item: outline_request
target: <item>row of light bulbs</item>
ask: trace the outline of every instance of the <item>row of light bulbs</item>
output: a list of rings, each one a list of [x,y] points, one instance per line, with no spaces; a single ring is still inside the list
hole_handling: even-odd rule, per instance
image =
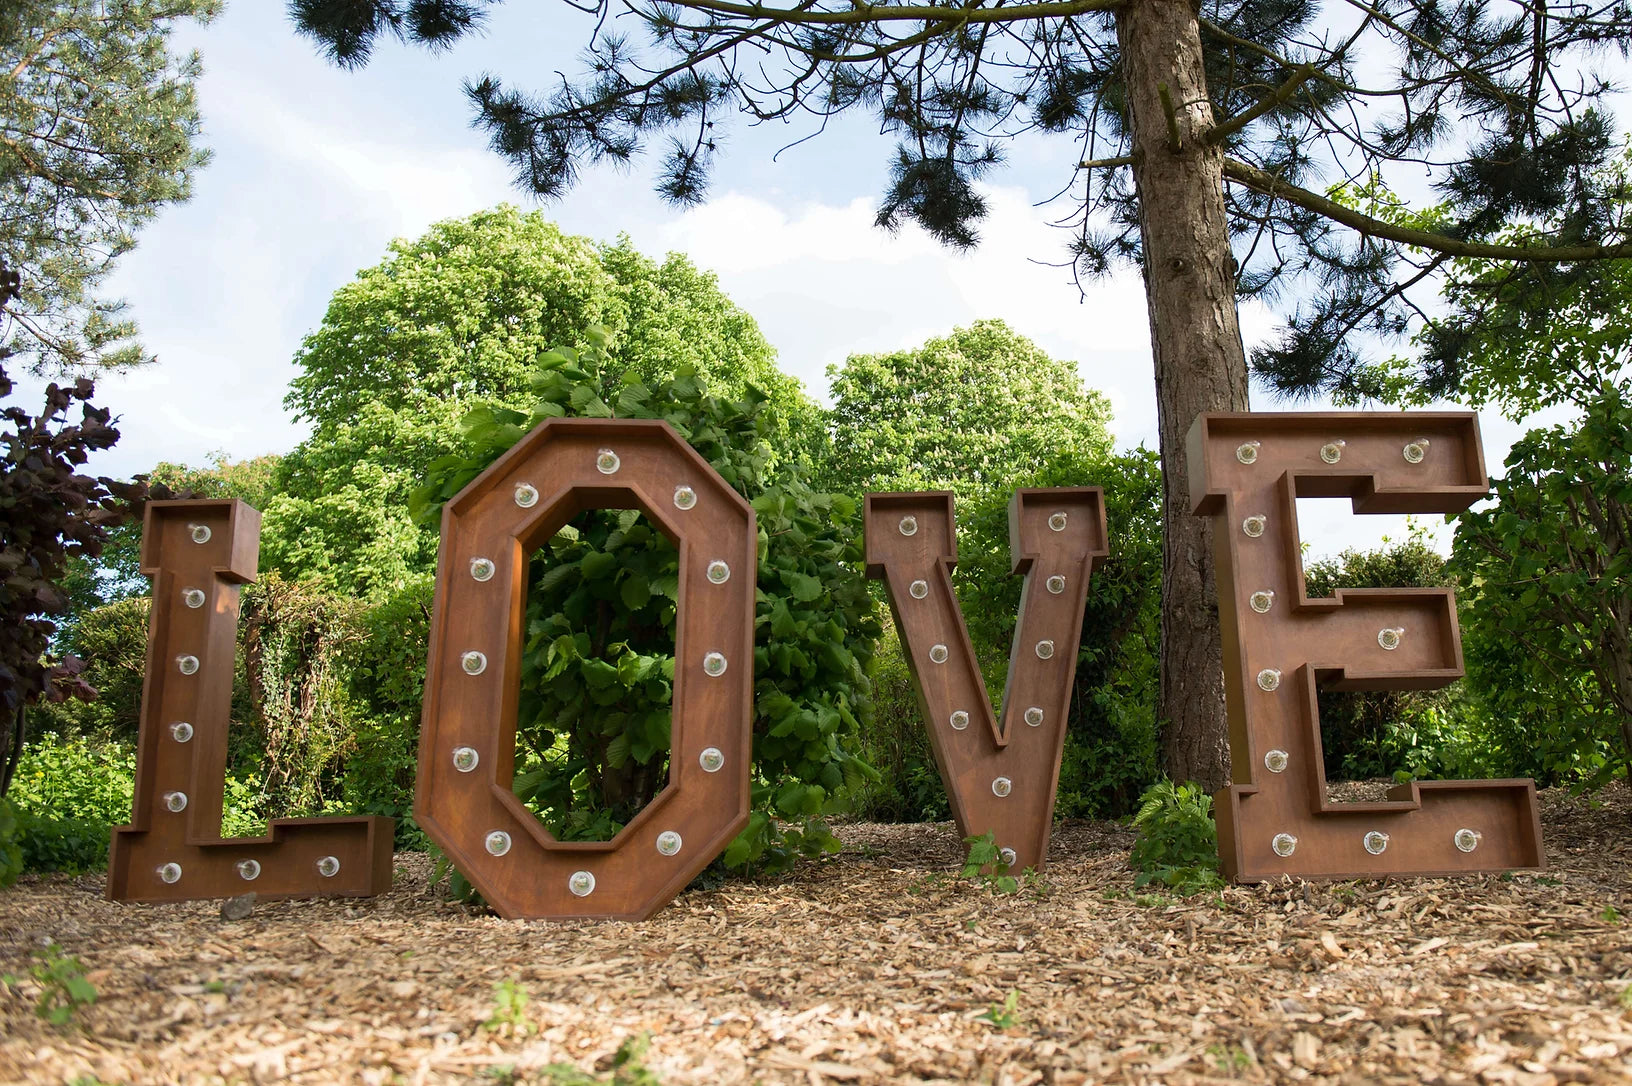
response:
[[[1402,446],[1402,457],[1407,463],[1415,465],[1424,462],[1431,442],[1426,438],[1417,438]],[[1326,464],[1335,465],[1341,461],[1347,442],[1341,439],[1334,439],[1323,444],[1318,451],[1319,458]],[[1245,465],[1251,465],[1257,462],[1261,441],[1251,440],[1237,446],[1235,455],[1239,462]]]

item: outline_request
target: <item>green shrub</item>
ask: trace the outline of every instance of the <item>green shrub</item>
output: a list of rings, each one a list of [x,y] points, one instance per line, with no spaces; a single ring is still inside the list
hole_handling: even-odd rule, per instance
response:
[[[81,678],[98,693],[93,700],[72,699],[57,703],[44,702],[30,709],[31,730],[55,733],[65,737],[82,736],[95,741],[134,744],[140,724],[141,696],[145,672],[150,600],[146,595],[116,601],[75,616],[63,639],[61,649],[86,661]]]
[[[18,839],[23,869],[34,873],[55,872],[77,874],[103,869],[108,861],[112,823],[106,821],[75,818],[61,818],[29,810],[18,812]],[[128,822],[128,814],[121,822]]]
[[[1319,706],[1325,769],[1329,780],[1358,780],[1392,776],[1443,777],[1456,775],[1475,757],[1469,749],[1466,708],[1454,709],[1460,692],[1455,688],[1424,691],[1319,691]],[[1345,551],[1339,559],[1313,562],[1306,567],[1307,592],[1312,597],[1328,597],[1341,588],[1443,587],[1455,584],[1443,559],[1417,535],[1400,544],[1370,552]]]
[[[538,402],[531,413],[481,407],[465,417],[466,453],[436,460],[412,505],[423,521],[542,420],[560,416],[660,418],[670,423],[757,511],[759,540],[754,669],[753,808],[749,825],[725,851],[726,865],[784,866],[798,856],[838,850],[823,820],[843,792],[877,773],[853,752],[869,708],[866,669],[880,627],[859,569],[862,558],[856,500],[814,492],[803,480],[799,463],[784,462],[773,475],[770,438],[782,423],[761,394],[736,403],[713,397],[690,368],[650,389],[626,373],[610,405],[600,397],[610,365],[605,330],[593,328],[585,348],[552,350],[540,358],[532,383]],[[517,792],[559,836],[605,837],[665,786],[678,578],[672,544],[625,511],[593,510],[578,515],[539,551],[531,565],[521,677]]]
[[[1212,815],[1212,799],[1197,785],[1189,782],[1177,785],[1164,779],[1148,788],[1132,823],[1139,832],[1130,859],[1139,872],[1135,883],[1140,887],[1156,881],[1186,895],[1221,886],[1216,828]]]
[[[892,621],[886,614],[886,630],[871,664],[873,723],[859,738],[858,755],[878,770],[878,778],[865,780],[851,794],[849,810],[854,817],[871,821],[911,823],[941,821],[951,818],[949,801],[928,738],[914,681],[906,664]]]
[[[412,818],[422,700],[434,579],[425,575],[413,580],[361,616],[362,637],[348,647],[345,670],[349,701],[351,745],[340,778],[339,808],[351,813],[376,814],[395,818],[397,848],[424,851],[429,842]]]
[[[80,820],[110,824],[127,822],[131,813],[135,764],[134,748],[126,744],[98,742],[83,738],[63,738],[49,732],[37,736],[25,749],[8,795],[20,810],[51,819]]]

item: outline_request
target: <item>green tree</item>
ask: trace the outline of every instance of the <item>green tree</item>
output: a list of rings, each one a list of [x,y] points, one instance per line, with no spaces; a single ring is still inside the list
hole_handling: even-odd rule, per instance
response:
[[[992,489],[1011,490],[1016,479],[1032,475],[1068,451],[1079,447],[1101,456],[1109,449],[1109,405],[1102,395],[1085,388],[1074,362],[1054,359],[999,320],[983,320],[912,349],[873,355],[851,355],[842,366],[829,366],[833,404],[829,414],[832,456],[824,471],[827,486],[857,496],[868,490],[951,489],[967,500]]]
[[[263,564],[295,576],[317,577],[335,588],[377,599],[401,590],[434,565],[436,527],[414,525],[406,504],[432,462],[460,447],[460,421],[475,407],[531,407],[530,383],[538,360],[552,345],[578,342],[591,323],[611,329],[609,360],[598,391],[610,399],[626,373],[653,384],[690,365],[727,396],[741,396],[751,384],[774,398],[781,409],[774,446],[788,462],[806,458],[819,436],[819,410],[795,381],[775,369],[772,351],[752,319],[721,294],[714,279],[677,254],[659,264],[635,252],[626,241],[608,247],[563,234],[539,214],[504,206],[435,225],[418,240],[393,242],[389,257],[335,292],[321,326],[306,339],[296,358],[300,371],[285,402],[295,416],[313,423],[313,433],[277,466],[274,497],[265,508]]]
[[[207,152],[194,145],[200,131],[194,84],[201,70],[197,54],[173,55],[168,48],[173,25],[186,18],[207,24],[220,9],[219,0],[13,0],[0,6],[0,264],[20,273],[20,291],[0,308],[0,345],[28,359],[36,373],[96,366],[125,367],[149,362],[122,301],[101,297],[98,290],[120,257],[135,245],[135,233],[167,205],[188,199],[192,174],[207,161]]]
[[[1632,256],[1632,240],[1605,220],[1591,169],[1612,152],[1611,122],[1600,106],[1614,84],[1585,69],[1609,47],[1625,56],[1632,41],[1632,7],[1539,0],[1329,0],[1052,0],[989,5],[978,0],[811,1],[770,6],[729,0],[634,0],[620,8],[567,1],[583,13],[588,46],[582,79],[549,77],[550,92],[529,95],[488,74],[465,85],[478,125],[533,193],[560,195],[590,162],[625,163],[660,138],[658,191],[680,204],[702,199],[727,117],[808,122],[813,132],[844,110],[869,112],[897,142],[876,221],[887,229],[914,221],[951,246],[975,245],[987,202],[978,183],[1003,161],[1007,140],[1053,134],[1088,152],[1059,189],[1070,202],[1071,264],[1085,278],[1125,261],[1138,264],[1146,282],[1164,481],[1162,706],[1165,768],[1173,778],[1220,786],[1228,779],[1220,642],[1208,524],[1190,514],[1184,437],[1198,412],[1247,408],[1248,372],[1235,303],[1244,294],[1284,305],[1285,334],[1254,354],[1255,368],[1282,389],[1324,388],[1353,370],[1374,337],[1400,336],[1418,319],[1411,288],[1455,256],[1552,263]],[[393,36],[436,49],[477,30],[490,7],[467,0],[292,0],[291,17],[339,65],[362,67],[380,39]],[[1449,203],[1435,225],[1401,225],[1324,194],[1333,185],[1380,172],[1423,168]],[[1525,227],[1522,239],[1497,238],[1507,226]]]

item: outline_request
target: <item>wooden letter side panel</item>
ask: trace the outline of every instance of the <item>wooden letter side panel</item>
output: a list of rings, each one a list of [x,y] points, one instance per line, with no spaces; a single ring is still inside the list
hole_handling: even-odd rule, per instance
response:
[[[659,420],[548,419],[468,485],[444,509],[425,693],[415,811],[418,822],[501,915],[510,918],[591,917],[645,919],[664,905],[711,862],[746,824],[749,810],[757,535],[755,512],[671,427]],[[594,508],[638,508],[677,545],[680,563],[668,785],[610,842],[560,842],[512,792],[528,558],[574,516]]]
[[[1331,413],[1203,414],[1188,434],[1194,512],[1212,517],[1234,782],[1214,795],[1221,857],[1226,876],[1245,883],[1287,875],[1316,878],[1451,874],[1541,867],[1544,863],[1534,782],[1526,780],[1412,782],[1392,788],[1386,801],[1333,804],[1327,798],[1316,688],[1369,690],[1437,688],[1462,676],[1463,662],[1453,593],[1447,589],[1339,589],[1332,598],[1307,598],[1296,507],[1298,497],[1349,497],[1357,514],[1462,511],[1488,492],[1476,419],[1471,413]]]
[[[1001,716],[994,713],[950,579],[957,560],[953,497],[949,492],[867,494],[865,514],[867,576],[883,580],[960,836],[992,835],[1012,870],[1039,867],[1045,862],[1087,592],[1092,569],[1108,554],[1102,490],[1091,488],[1020,489],[1009,506],[1010,550],[1014,573],[1025,577]]]
[[[370,896],[389,889],[392,877],[393,819],[376,816],[272,820],[267,837],[226,839],[220,835],[240,586],[255,579],[261,514],[241,501],[151,501],[145,513],[140,570],[154,579],[131,824],[112,831],[107,896],[113,900],[152,902],[228,897],[253,890],[259,897]]]

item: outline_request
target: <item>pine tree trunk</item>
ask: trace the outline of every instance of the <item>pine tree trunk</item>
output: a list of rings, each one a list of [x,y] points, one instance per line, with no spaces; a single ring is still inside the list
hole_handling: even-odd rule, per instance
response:
[[[1212,791],[1230,779],[1219,626],[1209,524],[1190,512],[1184,438],[1196,415],[1205,411],[1247,409],[1247,372],[1235,307],[1233,262],[1228,244],[1222,186],[1222,153],[1196,139],[1211,125],[1196,12],[1189,0],[1133,0],[1117,8],[1117,31],[1131,117],[1147,297],[1154,357],[1164,486],[1161,681],[1159,706],[1164,770],[1175,780],[1196,780]]]

